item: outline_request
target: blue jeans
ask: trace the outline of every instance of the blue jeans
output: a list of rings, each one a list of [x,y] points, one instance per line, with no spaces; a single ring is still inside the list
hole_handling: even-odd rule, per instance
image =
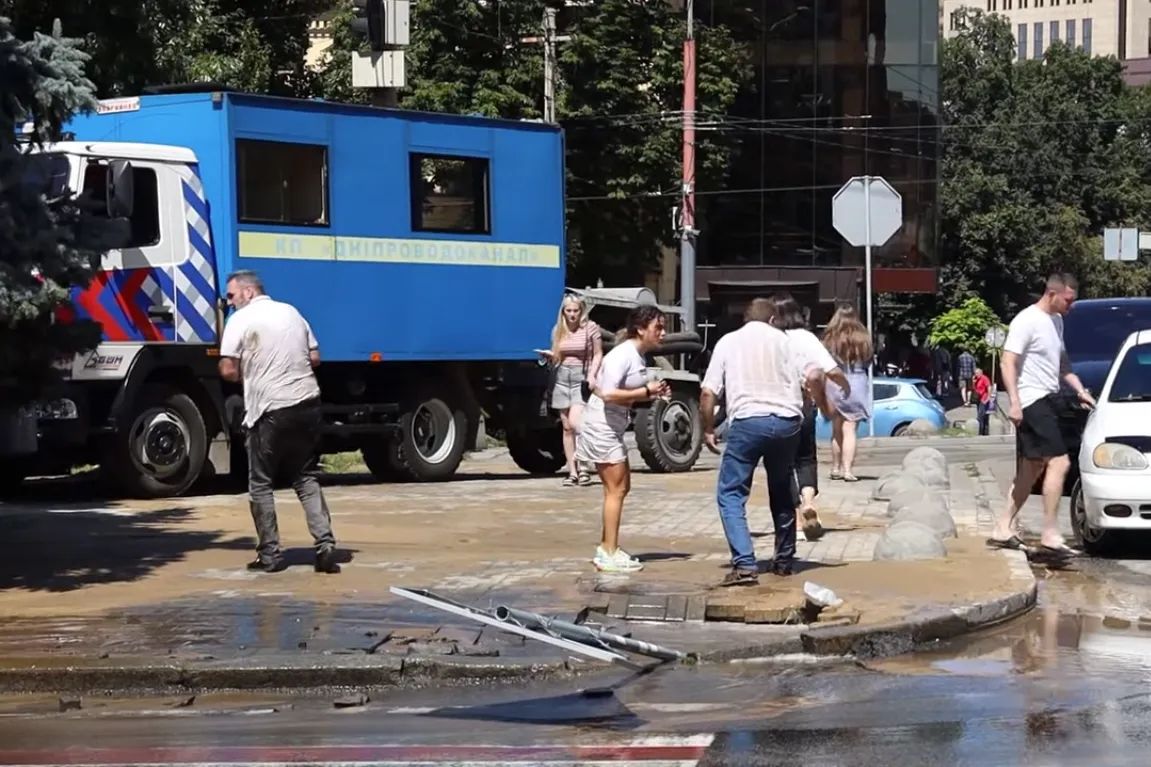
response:
[[[775,563],[788,564],[794,559],[796,539],[794,480],[793,469],[802,419],[771,416],[737,419],[731,423],[720,467],[717,486],[717,501],[725,533],[731,551],[733,567],[755,571],[757,564],[754,548],[746,518],[746,504],[751,490],[754,471],[761,460],[766,471],[770,505],[775,528]]]

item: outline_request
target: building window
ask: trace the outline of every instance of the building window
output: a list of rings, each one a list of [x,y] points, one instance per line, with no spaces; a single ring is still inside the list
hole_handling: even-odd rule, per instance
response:
[[[1066,41],[1069,46],[1074,47],[1076,43],[1076,22],[1073,18],[1066,21],[1065,35]]]
[[[1012,10],[1012,0],[1003,0],[1003,8],[1006,12]]]
[[[952,32],[964,29],[966,26],[963,20],[963,12],[961,8],[960,10],[952,11],[950,19],[950,28]]]
[[[245,139],[238,139],[236,143],[237,159],[238,209],[239,221],[246,223],[265,223],[301,226],[325,226],[329,224],[328,207],[328,151],[324,145],[304,144]]]
[[[412,154],[410,162],[412,197],[412,230],[419,232],[446,232],[484,234],[490,233],[489,200],[489,160],[482,158],[421,154]]]
[[[1082,20],[1082,47],[1085,53],[1092,55],[1092,19],[1088,18]]]
[[[1033,24],[1033,32],[1034,34],[1032,55],[1034,59],[1038,59],[1042,58],[1043,52],[1043,25],[1040,21]]]
[[[1019,24],[1017,27],[1017,60],[1022,61],[1027,58],[1027,24]]]
[[[159,193],[157,174],[152,168],[134,166],[132,170],[133,200],[133,211],[129,219],[131,233],[129,241],[123,245],[123,249],[148,247],[158,244],[161,238]],[[108,218],[106,190],[107,186],[108,164],[91,162],[85,167],[82,195],[93,207],[93,214]]]
[[[1059,21],[1051,21],[1049,25],[1049,42],[1053,44],[1059,41]]]
[[[1028,8],[1028,0],[1019,0],[1019,9],[1024,10]]]

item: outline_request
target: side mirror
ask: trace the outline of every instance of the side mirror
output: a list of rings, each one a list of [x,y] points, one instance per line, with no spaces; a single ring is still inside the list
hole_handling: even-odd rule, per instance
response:
[[[108,216],[112,218],[131,217],[134,206],[133,168],[127,160],[111,160],[108,165],[106,195]]]

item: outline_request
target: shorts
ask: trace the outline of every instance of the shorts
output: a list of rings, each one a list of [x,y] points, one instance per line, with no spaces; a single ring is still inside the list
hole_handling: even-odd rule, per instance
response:
[[[585,378],[582,367],[569,365],[560,365],[555,368],[554,375],[554,381],[551,398],[551,407],[562,411],[570,409],[574,405],[587,404],[582,395],[581,386]]]
[[[628,449],[621,434],[616,433],[609,425],[585,421],[577,435],[575,455],[577,461],[596,464],[616,464],[628,462]]]
[[[1068,451],[1062,432],[1058,410],[1054,401],[1054,395],[1049,395],[1024,408],[1022,412],[1022,421],[1017,429],[1016,447],[1019,456],[1028,459],[1044,459],[1066,455]]]

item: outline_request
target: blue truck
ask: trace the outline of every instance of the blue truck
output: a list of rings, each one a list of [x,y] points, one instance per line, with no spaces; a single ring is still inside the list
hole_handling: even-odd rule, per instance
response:
[[[325,361],[318,371],[325,402],[324,451],[360,448],[371,471],[384,476],[436,481],[452,476],[478,428],[482,411],[493,422],[521,423],[519,441],[538,440],[539,469],[554,463],[559,441],[541,416],[539,370],[532,351],[548,336],[564,286],[563,138],[556,126],[390,110],[215,91],[158,94],[103,102],[95,113],[76,117],[66,128],[68,140],[43,150],[42,161],[62,168],[51,176],[91,199],[104,199],[106,214],[128,219],[130,233],[121,248],[108,252],[95,280],[74,290],[71,311],[103,326],[103,344],[69,363],[64,385],[39,402],[36,458],[23,458],[24,473],[42,472],[83,461],[100,462],[129,494],[155,497],[181,494],[206,473],[227,474],[243,466],[238,427],[243,397],[217,379],[216,362],[225,309],[221,294],[229,271],[257,269],[273,297],[292,303],[310,320]]]
[[[230,271],[258,270],[271,296],[295,305],[310,322],[320,342],[323,364],[317,369],[325,411],[322,452],[361,449],[367,467],[381,479],[441,481],[453,477],[482,424],[504,432],[514,461],[530,473],[555,473],[563,464],[561,433],[546,401],[547,377],[533,350],[546,345],[565,286],[563,132],[547,124],[392,110],[191,87],[101,102],[97,111],[71,120],[64,140],[37,152],[46,180],[84,196],[122,227],[121,247],[108,252],[93,282],[75,288],[67,314],[101,323],[103,342],[92,352],[63,363],[63,383],[36,402],[34,435],[21,455],[4,459],[6,480],[66,471],[77,463],[99,463],[121,493],[141,497],[180,496],[206,475],[246,475],[241,390],[220,380],[215,369],[227,305],[221,295]],[[698,440],[689,436],[685,456],[646,443],[645,455],[657,470],[688,470],[698,454]],[[657,442],[675,437],[665,403],[658,418],[640,416]],[[681,387],[688,415],[699,382]]]

